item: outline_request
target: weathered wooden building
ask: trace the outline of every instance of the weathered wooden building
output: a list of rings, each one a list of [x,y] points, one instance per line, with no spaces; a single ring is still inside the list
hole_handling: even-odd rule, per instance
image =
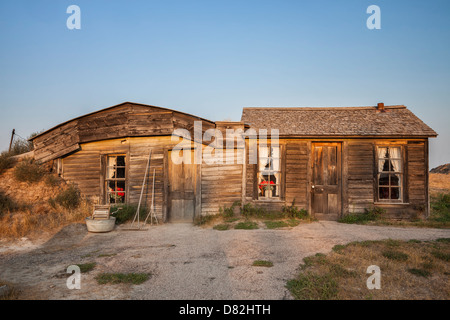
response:
[[[237,201],[275,209],[294,203],[320,219],[336,219],[344,214],[360,212],[372,206],[385,208],[393,218],[407,218],[428,215],[428,138],[438,135],[404,106],[385,106],[353,108],[244,108],[241,122],[215,122],[174,110],[127,102],[70,120],[40,134],[32,139],[35,147],[35,159],[42,162],[52,161],[55,169],[66,180],[78,185],[83,194],[100,203],[138,203],[150,150],[152,151],[150,175],[155,172],[155,199],[157,215],[165,221],[192,221],[195,216],[219,213],[219,207],[228,206]],[[186,160],[182,163],[173,162],[174,151]],[[267,140],[258,135],[261,129],[269,132]],[[145,188],[144,199],[149,202],[151,189]],[[278,130],[279,135],[275,140],[269,133],[274,129]],[[257,150],[255,161],[251,162],[253,150]],[[222,151],[211,147],[228,147]],[[185,133],[172,135],[178,129]],[[200,154],[201,162],[193,160]],[[182,152],[175,148],[183,144]],[[234,135],[226,135],[230,130]]]

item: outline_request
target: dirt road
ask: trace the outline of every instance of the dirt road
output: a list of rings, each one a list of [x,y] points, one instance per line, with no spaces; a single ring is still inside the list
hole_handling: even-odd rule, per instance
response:
[[[354,241],[388,239],[412,239],[427,240],[450,237],[450,230],[440,229],[408,228],[350,225],[333,222],[314,222],[287,229],[231,230],[221,231],[184,224],[171,224],[149,227],[147,231],[123,231],[119,228],[108,234],[92,234],[87,232],[84,224],[74,224],[64,228],[45,243],[31,243],[25,240],[15,245],[0,243],[0,279],[16,285],[22,292],[20,298],[45,299],[292,299],[285,287],[286,281],[294,276],[304,257],[320,252],[327,253],[337,244],[343,244]],[[116,284],[99,285],[94,278],[100,272],[151,273],[150,280],[139,285]],[[81,290],[69,290],[66,285],[68,275],[64,272],[70,264],[97,262],[96,268],[88,273],[81,275]],[[254,260],[270,260],[274,266],[270,268],[251,266]]]

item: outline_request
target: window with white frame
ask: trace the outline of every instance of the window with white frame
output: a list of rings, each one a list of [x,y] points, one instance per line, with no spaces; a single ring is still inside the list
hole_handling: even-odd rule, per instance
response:
[[[258,172],[258,198],[261,199],[279,198],[280,196],[281,177],[280,158],[280,147],[267,145],[268,146],[260,146],[259,149]]]
[[[107,203],[125,203],[126,197],[126,155],[115,155],[113,156],[108,156],[107,159],[106,175],[106,179]]]
[[[400,146],[377,146],[377,179],[378,201],[389,202],[402,202],[403,196],[403,169],[402,150]]]

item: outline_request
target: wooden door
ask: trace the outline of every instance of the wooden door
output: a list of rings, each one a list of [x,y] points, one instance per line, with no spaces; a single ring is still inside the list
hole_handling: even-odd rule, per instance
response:
[[[195,214],[196,202],[197,169],[197,165],[194,164],[193,159],[193,152],[184,152],[183,157],[183,163],[179,164],[175,164],[172,160],[171,156],[173,151],[169,151],[168,154],[168,179],[169,183],[168,188],[169,193],[168,196],[168,202],[169,220],[172,222],[193,222]],[[191,157],[190,162],[189,161],[189,157]]]
[[[312,162],[313,166],[312,173],[311,200],[312,213],[320,220],[337,220],[341,214],[341,196],[342,192],[341,187],[341,143],[313,143],[312,148]]]

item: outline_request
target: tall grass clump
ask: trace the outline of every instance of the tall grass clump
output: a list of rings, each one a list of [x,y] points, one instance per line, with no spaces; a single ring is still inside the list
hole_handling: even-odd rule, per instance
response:
[[[16,165],[14,169],[14,175],[15,179],[21,182],[35,183],[40,181],[46,173],[45,169],[38,163],[28,159],[25,159]]]
[[[440,193],[431,197],[431,205],[430,203],[431,211],[430,217],[429,219],[434,221],[441,222],[450,222],[450,193],[444,194],[445,193]]]
[[[11,158],[11,154],[5,151],[0,154],[0,175],[6,170],[12,167],[14,163],[14,161],[12,157]]]
[[[71,210],[75,209],[80,205],[81,201],[81,195],[80,191],[75,185],[71,184],[68,188],[59,193],[54,200],[56,203],[65,208]]]

